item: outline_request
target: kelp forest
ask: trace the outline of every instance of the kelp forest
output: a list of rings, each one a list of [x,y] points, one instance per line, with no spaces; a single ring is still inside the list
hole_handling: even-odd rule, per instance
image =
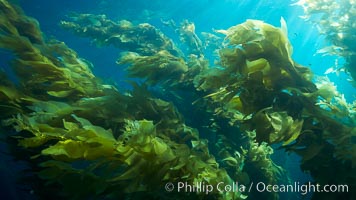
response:
[[[131,88],[120,88],[103,80],[92,72],[93,64],[63,42],[44,35],[37,20],[25,14],[20,7],[5,0],[0,0],[0,48],[12,53],[12,59],[8,64],[16,77],[11,77],[2,69],[0,83],[1,141],[5,143],[14,162],[21,161],[28,166],[19,178],[18,184],[30,185],[29,191],[38,199],[273,199],[283,199],[280,193],[240,190],[229,192],[192,192],[165,191],[165,184],[181,182],[193,184],[202,181],[205,185],[230,184],[237,182],[242,185],[260,182],[271,185],[292,184],[289,170],[274,161],[273,154],[279,152],[300,157],[298,169],[310,175],[313,184],[333,184],[348,185],[348,192],[331,193],[313,192],[311,199],[356,199],[356,102],[350,104],[328,79],[314,76],[310,68],[298,64],[292,58],[293,48],[288,38],[286,21],[282,17],[278,28],[262,21],[250,19],[225,30],[215,30],[210,33],[196,34],[195,24],[187,19],[181,22],[167,21],[162,22],[177,34],[178,41],[173,40],[156,27],[148,23],[137,23],[126,20],[114,21],[106,16],[86,13],[71,13],[59,23],[61,28],[79,37],[89,38],[98,47],[112,46],[118,50],[117,67],[124,70]],[[341,39],[335,35],[328,37],[334,44],[333,48],[325,48],[321,52],[335,53],[335,47],[347,49],[338,54],[348,61],[342,69],[355,79],[355,48],[346,46],[355,35]],[[301,1],[307,15],[323,12],[314,1]],[[324,30],[330,24],[325,21]]]

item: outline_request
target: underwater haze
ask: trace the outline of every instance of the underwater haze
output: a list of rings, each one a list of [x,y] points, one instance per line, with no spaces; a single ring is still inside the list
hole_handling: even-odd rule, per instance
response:
[[[108,0],[47,1],[41,0],[0,0],[0,119],[1,123],[0,152],[0,199],[253,199],[356,199],[356,2],[352,0],[275,0],[195,0],[148,1]]]

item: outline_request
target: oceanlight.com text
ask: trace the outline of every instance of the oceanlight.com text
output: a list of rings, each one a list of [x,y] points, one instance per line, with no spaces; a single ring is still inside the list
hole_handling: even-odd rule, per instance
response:
[[[309,193],[318,193],[323,192],[327,193],[329,192],[333,193],[338,192],[348,192],[349,190],[348,185],[328,185],[328,184],[323,186],[317,183],[315,184],[309,182],[306,184],[301,184],[298,182],[294,182],[294,184],[278,185],[274,185],[266,184],[262,182],[258,182],[255,187],[258,192],[274,192],[278,193],[289,192],[296,192],[305,195]]]
[[[235,182],[230,183],[220,182],[215,185],[212,185],[205,182],[197,182],[193,184],[186,182],[177,182],[176,184],[170,182],[165,185],[166,191],[170,192],[174,191],[178,192],[193,193],[203,193],[208,194],[218,192],[218,193],[231,192],[244,193],[246,194],[252,192],[260,192],[279,193],[292,192],[299,193],[303,195],[310,193],[319,193],[326,192],[324,193],[346,192],[350,191],[348,185],[332,185],[334,184],[326,185],[321,185],[317,183],[316,184],[310,182],[303,184],[299,182],[295,182],[291,184],[281,184],[277,185],[267,184],[263,182],[259,182],[255,184],[252,182],[246,185]]]

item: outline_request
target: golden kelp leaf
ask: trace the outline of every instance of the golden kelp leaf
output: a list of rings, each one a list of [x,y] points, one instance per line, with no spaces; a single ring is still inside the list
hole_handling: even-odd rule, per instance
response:
[[[195,32],[195,26],[193,22],[189,22],[188,20],[184,20],[181,24],[178,30],[179,30],[179,34],[180,40],[181,42],[186,44],[188,48],[189,51],[187,52],[190,54],[194,54],[199,56],[203,54],[203,47],[202,42]]]
[[[102,138],[106,140],[108,140],[112,142],[115,142],[116,141],[113,135],[111,129],[107,130],[99,126],[95,126],[93,125],[91,126],[84,126],[83,128],[86,130],[92,131],[97,137]]]
[[[124,20],[120,20],[118,23],[119,26],[124,29],[130,29],[134,26],[133,25],[130,21]]]
[[[30,60],[16,59],[17,68],[15,69],[20,70],[26,70],[30,69],[34,71],[35,72],[39,72],[43,75],[45,75],[49,76],[50,79],[54,79],[56,78],[52,76],[62,76],[63,70],[55,65],[47,58],[46,57],[42,57],[42,60]],[[30,67],[28,68],[21,68],[18,66],[25,67]]]
[[[194,148],[200,145],[200,141],[198,140],[192,140],[191,143],[193,148]]]
[[[148,136],[149,135],[155,136],[156,133],[155,128],[155,127],[152,121],[145,120],[135,121],[135,126],[137,126],[138,130],[136,131],[140,131],[142,135]]]
[[[274,143],[284,141],[283,145],[286,145],[295,140],[299,135],[303,124],[303,120],[299,121],[298,120],[294,121],[293,120],[286,112],[276,112],[269,114],[272,126],[274,128],[274,132],[271,133],[269,139],[270,137],[270,142]]]
[[[239,111],[243,111],[243,105],[240,98],[238,96],[234,96],[227,104],[227,106],[226,104],[227,108],[234,109]]]
[[[162,155],[166,150],[167,152],[167,148],[168,148],[166,144],[160,139],[156,137],[157,138],[154,138],[151,142],[153,146],[154,152],[158,155]]]
[[[283,34],[284,37],[287,38],[288,38],[288,31],[287,24],[284,18],[282,16],[280,20],[281,26],[281,28],[280,29]]]
[[[95,81],[94,77],[87,68],[87,64],[78,59],[72,59],[74,56],[70,52],[74,52],[64,45],[58,45],[54,46],[43,41],[42,34],[39,28],[37,21],[24,15],[20,10],[9,5],[2,8],[6,13],[2,13],[0,20],[6,21],[6,23],[2,23],[1,27],[3,31],[0,35],[0,46],[11,50],[16,56],[11,63],[15,73],[22,85],[25,85],[29,93],[41,94],[40,93],[62,98],[66,97],[75,98],[79,96],[84,96],[89,93],[100,93],[99,89],[100,85]],[[5,1],[0,3],[0,7],[4,6]],[[46,99],[44,94],[41,98]],[[62,58],[60,63],[58,57]]]
[[[194,78],[194,86],[195,86],[197,90],[209,91],[214,90],[212,91],[217,90],[218,93],[219,91],[219,89],[225,85],[226,85],[226,81],[228,81],[228,79],[224,79],[226,75],[227,77],[228,75],[224,71],[218,68],[211,68],[207,70],[206,70],[200,74],[195,77]]]
[[[292,121],[291,117],[288,116],[286,112],[281,113],[275,112],[271,113],[266,114],[266,115],[270,122],[273,128],[276,133],[284,132],[288,126],[292,123]],[[287,119],[285,118],[286,116],[287,118]]]
[[[84,158],[84,153],[88,147],[87,145],[80,141],[68,140],[64,140],[66,141],[59,141],[58,143],[43,150],[42,151],[41,153],[44,155],[59,156],[63,156],[63,155],[69,158],[74,159]]]
[[[177,48],[175,47],[174,43],[157,28],[147,23],[143,23],[138,25],[135,25],[128,21],[123,20],[116,22],[109,19],[104,15],[82,14],[73,14],[71,16],[70,21],[61,21],[61,26],[72,31],[79,36],[92,38],[98,46],[104,46],[112,45],[125,51],[137,52],[143,55],[152,55],[161,50],[166,50],[176,56],[181,56],[182,52]]]
[[[127,158],[123,160],[128,164],[133,162],[136,156],[137,157],[147,158],[154,159],[158,162],[167,162],[175,158],[173,151],[169,147],[162,138],[155,137],[156,133],[155,127],[151,121],[143,120],[139,121],[127,121],[126,130],[124,134],[120,136],[118,140],[121,143],[118,145],[116,150],[124,157]]]
[[[92,125],[89,120],[88,120],[84,118],[78,117],[74,114],[70,115],[77,121],[81,124],[82,127],[87,126],[92,126]]]
[[[138,154],[133,148],[128,145],[118,144],[115,148],[116,152],[120,155],[121,160],[127,164],[127,165],[131,165],[132,161],[132,160],[136,158]]]
[[[253,60],[258,59],[262,57],[263,59],[263,57],[268,60],[272,59],[270,58],[266,58],[268,57],[260,56],[266,53],[265,51],[268,51],[268,48],[266,47],[268,43],[267,44],[263,44],[265,43],[258,41],[254,41],[256,42],[249,42],[242,44],[242,49],[244,53],[244,59]]]
[[[68,130],[68,131],[72,131],[80,129],[79,128],[79,127],[76,123],[70,122],[65,121],[65,119],[63,119],[63,124],[64,128]]]
[[[162,153],[158,158],[159,162],[165,163],[171,161],[172,161],[177,158],[177,157],[169,146],[167,146],[167,150]]]
[[[258,140],[267,142],[272,143],[284,142],[283,145],[286,145],[295,140],[299,135],[302,129],[303,124],[303,120],[295,120],[290,116],[288,115],[286,111],[278,112],[274,112],[272,108],[263,109],[254,115],[252,120],[256,129],[257,135]]]
[[[270,115],[272,124],[273,128],[274,127],[276,131],[280,132],[284,132],[288,130],[288,126],[289,128],[293,123],[293,118],[286,113],[288,112],[275,112]]]
[[[71,90],[67,91],[49,91],[46,93],[52,96],[61,98],[69,96],[73,91],[69,91]]]
[[[136,151],[145,155],[153,155],[154,153],[154,148],[153,143],[150,142],[152,142],[152,138],[150,137],[146,137],[142,140],[137,142],[139,143],[135,144],[134,143],[134,148]]]
[[[25,148],[29,148],[38,147],[46,143],[47,141],[51,139],[50,137],[42,136],[37,136],[33,137],[20,139],[18,142],[18,145],[23,147]]]
[[[0,25],[1,23],[0,27],[4,35],[7,34],[11,35],[12,34],[17,35],[19,34],[17,29],[12,24],[8,19],[7,17],[2,17],[4,16],[0,17]],[[4,47],[2,43],[0,43],[0,46],[3,48]],[[2,37],[4,37],[3,35]]]
[[[178,57],[174,56],[167,51],[166,50],[162,50],[150,56],[141,56],[135,53],[130,52],[124,53],[121,57],[117,62],[119,64],[131,64],[127,69],[129,76],[134,77],[145,78],[148,84],[156,84],[160,82],[170,82],[179,80],[182,74],[188,71],[188,67],[185,63],[184,60]]]
[[[283,145],[287,145],[299,137],[300,134],[303,126],[303,120],[296,120],[292,123],[294,124],[289,128],[288,134],[290,137],[289,139],[283,142]]]
[[[7,35],[18,35],[20,34],[24,36],[30,40],[34,43],[41,44],[43,41],[42,35],[40,29],[39,31],[39,26],[38,21],[37,21],[33,18],[24,15],[21,9],[17,7],[12,5],[8,2],[4,0],[2,0],[1,2],[0,0],[1,17],[0,19],[5,21],[1,23],[2,34]]]
[[[93,133],[98,137],[104,138],[113,142],[116,141],[111,131],[112,130],[107,130],[99,126],[95,126],[91,124],[89,120],[82,118],[75,116],[77,115],[72,114],[71,116],[76,120],[81,123],[82,127],[86,130],[92,131],[92,133]]]
[[[247,63],[246,64],[248,68],[249,73],[252,73],[258,71],[262,71],[264,75],[268,74],[269,70],[270,70],[270,66],[267,60],[263,58],[260,58],[260,59],[249,61],[250,60],[246,60]]]
[[[246,74],[247,71],[246,66],[246,56],[243,49],[237,48],[224,48],[219,50],[219,54],[221,58],[221,63],[222,65],[227,67],[227,71],[228,70],[235,73],[237,72],[242,74]],[[224,71],[220,69],[221,72],[220,72],[228,73]],[[218,69],[216,68],[212,68],[211,70]]]
[[[82,141],[76,141],[68,139],[68,140],[63,141],[59,141],[58,143],[43,150],[41,151],[42,155],[48,155],[57,157],[58,156],[64,156],[70,159],[96,159],[100,157],[108,157],[112,156],[114,152],[114,148],[113,144],[107,146],[101,145],[91,145],[91,143],[87,143]]]
[[[1,118],[5,118],[10,117],[23,112],[23,108],[21,108],[20,103],[22,102],[21,99],[24,96],[20,94],[20,93],[15,87],[9,86],[5,86],[6,82],[4,85],[0,85],[0,111],[2,114]],[[6,80],[0,80],[5,82]],[[2,77],[0,77],[0,78],[4,78]]]
[[[18,92],[15,88],[8,87],[1,85],[0,86],[0,92],[6,96],[9,100],[14,100],[19,99],[21,95],[19,94],[19,90]],[[1,95],[0,97],[1,98]],[[1,100],[3,99],[0,99]]]
[[[290,42],[289,43],[288,34],[288,30],[287,25],[283,17],[281,17],[281,30],[283,34],[281,35],[283,36],[281,40],[285,43],[285,49],[287,50],[288,56],[290,61],[293,62],[292,58],[291,57],[293,53],[293,48]]]
[[[162,160],[167,161],[172,160],[174,157],[172,150],[168,146],[161,138],[155,137],[156,133],[155,127],[151,121],[142,120],[140,121],[127,121],[126,130],[124,134],[120,136],[118,140],[121,144],[117,146],[117,151],[122,155],[126,157],[129,156],[134,155],[133,152],[137,152],[137,156],[148,157],[152,158],[153,157],[162,162]]]
[[[30,118],[31,128],[32,128],[37,131],[38,131],[42,134],[47,135],[45,136],[50,136],[58,138],[62,138],[67,132],[67,131],[61,128],[54,127],[48,124],[38,123],[34,121],[31,120],[34,118]],[[33,116],[36,117],[38,116]],[[35,133],[34,131],[33,133]]]
[[[226,36],[229,40],[231,44],[240,44],[253,41],[260,41],[264,39],[264,37],[261,31],[261,27],[263,23],[262,21],[256,20],[247,20],[246,22],[240,25],[234,26],[228,29],[227,32],[227,36]]]
[[[75,108],[66,103],[57,101],[37,101],[31,104],[33,105],[30,106],[26,106],[30,109],[38,113],[50,113],[54,115],[59,115],[71,113]]]
[[[227,157],[229,158],[224,158],[222,161],[226,162],[229,166],[232,166],[236,167],[238,164],[238,162],[235,158],[231,157]]]

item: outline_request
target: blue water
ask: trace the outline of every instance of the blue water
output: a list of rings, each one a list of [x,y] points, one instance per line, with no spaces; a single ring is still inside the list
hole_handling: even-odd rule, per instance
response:
[[[290,6],[294,1],[280,0],[248,0],[244,1],[236,0],[153,0],[137,0],[133,1],[127,0],[49,0],[20,0],[19,3],[27,15],[34,17],[39,21],[41,29],[48,39],[53,37],[65,43],[77,52],[79,56],[92,62],[95,66],[93,70],[96,75],[110,83],[114,83],[121,87],[126,87],[128,83],[124,82],[125,72],[115,62],[119,55],[119,51],[113,47],[97,47],[88,39],[78,37],[71,33],[62,29],[59,25],[60,20],[66,19],[66,15],[72,12],[100,14],[105,14],[110,19],[118,20],[126,19],[137,23],[148,22],[159,28],[169,36],[176,37],[173,32],[162,26],[161,19],[165,20],[172,19],[177,22],[187,19],[195,23],[196,33],[210,32],[214,29],[225,29],[243,22],[248,19],[255,19],[262,20],[275,26],[280,26],[280,17],[284,18],[288,26],[288,36],[293,46],[293,60],[305,66],[309,66],[316,75],[323,75],[328,68],[334,65],[336,57],[316,55],[317,49],[329,45],[324,37],[320,35],[314,26],[298,16],[304,15],[302,8],[298,6]],[[299,170],[299,158],[295,156],[288,156],[278,150],[273,159],[288,170],[292,179],[303,182],[311,178]],[[348,102],[355,100],[356,89],[347,82],[347,76],[342,74],[341,76],[329,75],[330,80],[336,84],[340,92],[344,94]],[[16,197],[13,190],[8,190],[11,197]],[[28,198],[22,195],[18,195],[19,199]]]
[[[328,68],[334,65],[336,57],[328,56],[323,56],[316,53],[317,49],[327,46],[328,44],[324,37],[319,34],[317,28],[311,23],[306,21],[300,17],[304,14],[301,6],[291,6],[296,1],[276,0],[247,0],[243,1],[237,0],[198,0],[194,1],[184,0],[172,0],[168,1],[160,0],[149,1],[141,0],[132,1],[116,0],[102,0],[88,1],[84,0],[72,1],[50,0],[52,1],[38,0],[33,0],[29,1],[21,0],[20,3],[22,7],[28,15],[36,18],[40,23],[43,32],[49,37],[53,36],[59,40],[64,41],[72,48],[78,52],[80,56],[92,62],[95,66],[94,71],[96,75],[113,81],[120,85],[122,80],[123,72],[119,70],[115,62],[118,56],[118,50],[111,47],[98,48],[87,39],[79,38],[59,27],[60,20],[67,19],[64,17],[71,12],[101,14],[105,14],[110,19],[118,20],[125,19],[138,23],[147,22],[152,24],[159,28],[169,36],[172,34],[168,29],[162,26],[161,19],[165,20],[172,19],[178,23],[185,19],[194,22],[197,34],[201,32],[212,32],[213,29],[225,29],[243,22],[247,19],[255,19],[262,20],[275,26],[280,26],[280,18],[282,17],[286,20],[288,27],[288,36],[293,46],[294,52],[292,57],[297,62],[305,66],[309,66],[316,75],[323,75]],[[336,76],[332,74],[328,77],[337,84],[338,90],[344,93],[348,102],[352,102],[355,98],[356,91],[347,80],[347,76]]]

